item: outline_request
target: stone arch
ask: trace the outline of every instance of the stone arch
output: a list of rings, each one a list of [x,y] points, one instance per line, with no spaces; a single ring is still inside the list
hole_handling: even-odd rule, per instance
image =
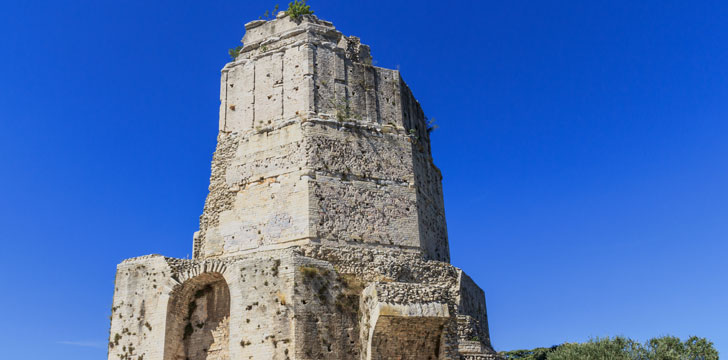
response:
[[[221,273],[211,272],[199,274],[186,280],[175,288],[170,295],[166,318],[164,354],[164,360],[229,360],[229,337],[230,295],[229,286]]]

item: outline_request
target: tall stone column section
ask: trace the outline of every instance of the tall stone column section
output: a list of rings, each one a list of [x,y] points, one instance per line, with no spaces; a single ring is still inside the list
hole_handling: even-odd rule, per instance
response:
[[[152,255],[126,260],[118,266],[109,345],[109,359],[161,360],[294,359],[492,359],[483,291],[461,270],[450,265],[440,171],[433,165],[426,116],[397,71],[372,66],[369,48],[354,37],[344,36],[329,22],[307,15],[294,20],[282,13],[274,20],[248,22],[240,55],[222,69],[218,142],[213,158],[209,192],[193,243],[193,259],[185,260]]]
[[[210,193],[201,219],[200,230],[195,237],[194,257],[199,259],[227,256],[310,243],[341,246],[390,248],[423,253],[429,259],[448,261],[449,257],[440,172],[433,164],[424,113],[397,71],[372,66],[368,46],[361,44],[358,38],[342,36],[329,22],[305,18],[298,22],[284,18],[274,21],[255,21],[246,25],[245,46],[237,58],[222,70],[219,144],[213,163]]]

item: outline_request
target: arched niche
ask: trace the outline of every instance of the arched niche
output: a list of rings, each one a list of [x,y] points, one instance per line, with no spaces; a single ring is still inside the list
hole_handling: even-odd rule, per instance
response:
[[[175,289],[170,295],[166,323],[164,360],[229,360],[229,329],[230,307],[230,292],[226,281],[221,273],[203,273],[186,281]]]
[[[377,322],[372,339],[371,360],[387,360],[391,359],[406,360],[435,360],[440,359],[444,321],[440,318],[410,318],[382,316]]]

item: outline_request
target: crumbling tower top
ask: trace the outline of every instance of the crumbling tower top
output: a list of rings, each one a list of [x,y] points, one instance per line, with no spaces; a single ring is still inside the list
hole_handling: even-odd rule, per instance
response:
[[[213,258],[311,243],[333,246],[386,248],[395,251],[421,252],[426,258],[449,261],[449,256],[440,173],[432,162],[428,129],[424,113],[397,71],[373,66],[368,46],[361,44],[358,38],[344,36],[329,22],[308,14],[295,19],[280,13],[273,21],[258,20],[248,23],[240,55],[222,69],[220,118],[218,144],[213,160],[210,190],[194,241],[194,258]]]
[[[303,15],[296,19],[292,19],[283,12],[279,12],[276,20],[271,21],[263,20],[256,20],[245,24],[246,33],[242,40],[244,46],[240,53],[245,57],[256,54],[251,51],[288,38],[292,38],[307,32],[310,37],[298,37],[297,40],[307,40],[314,41],[323,37],[337,46],[350,52],[347,57],[353,60],[371,64],[371,57],[369,53],[369,46],[361,45],[358,38],[353,36],[347,37],[338,32],[331,22],[319,19],[312,15]],[[281,45],[290,44],[284,41]]]

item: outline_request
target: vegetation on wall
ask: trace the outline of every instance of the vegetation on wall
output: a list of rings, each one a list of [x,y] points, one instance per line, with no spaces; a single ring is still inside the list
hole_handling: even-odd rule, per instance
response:
[[[435,130],[439,128],[439,127],[436,123],[435,124],[436,120],[434,117],[428,119],[427,117],[425,118],[426,122],[426,130],[428,134],[432,133]]]
[[[310,9],[310,5],[306,5],[306,0],[295,0],[294,2],[290,2],[287,10],[286,11],[286,15],[289,15],[292,19],[296,19],[302,15],[311,14],[315,13]]]
[[[240,53],[243,48],[243,46],[237,46],[237,47],[229,49],[228,52],[233,61],[234,60],[235,60]]]
[[[276,18],[278,12],[279,6],[280,5],[276,4],[273,9],[274,10],[270,11],[266,10],[262,16],[259,16],[259,19],[271,20]]]
[[[306,0],[296,0],[289,3],[288,9],[284,13],[292,18],[292,19],[297,20],[300,16],[315,13],[310,9],[310,5],[306,5]],[[279,9],[279,5],[277,3],[271,11],[266,10],[262,16],[259,16],[259,19],[270,20],[274,20],[276,17]],[[229,55],[233,61],[237,58],[244,46],[238,46],[228,50]],[[267,48],[263,47],[262,50],[263,52],[267,51]]]
[[[501,356],[505,359],[536,360],[658,360],[719,360],[718,353],[712,342],[706,339],[693,336],[683,342],[679,338],[671,336],[665,336],[657,338],[653,338],[642,344],[631,339],[623,337],[605,338],[597,338],[584,343],[567,343],[547,348],[537,348],[529,350],[520,350],[500,352]]]

